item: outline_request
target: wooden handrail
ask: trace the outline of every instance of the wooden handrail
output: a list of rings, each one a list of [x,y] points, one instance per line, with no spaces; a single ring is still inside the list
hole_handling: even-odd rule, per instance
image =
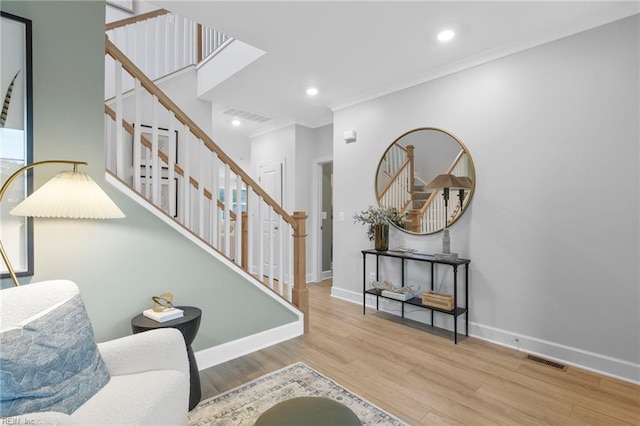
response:
[[[109,23],[106,24],[105,29],[107,31],[117,28],[132,24],[160,16],[170,13],[170,11],[163,9],[158,9],[153,11],[152,11],[120,20]]]
[[[405,167],[410,164],[410,160],[411,159],[407,158],[392,177],[391,178],[383,188],[378,197],[378,202],[383,197],[393,184]]]
[[[407,152],[407,148],[404,147],[398,143],[397,143],[393,145],[400,149],[406,152]]]
[[[124,69],[132,75],[135,79],[139,80],[141,84],[149,93],[153,94],[164,107],[171,111],[179,122],[187,126],[192,134],[197,138],[202,141],[207,148],[216,154],[221,161],[229,165],[230,169],[238,176],[259,196],[278,214],[296,230],[297,222],[263,189],[239,166],[223,151],[216,144],[206,133],[163,92],[128,58],[107,38],[106,45],[106,52],[116,60],[121,63]]]
[[[452,164],[449,168],[446,173],[449,174],[451,173],[460,161],[464,155],[465,153],[465,151],[464,150],[460,150],[460,151],[454,160]]]
[[[134,129],[132,125],[123,119],[123,129],[132,136],[134,135]],[[167,164],[169,163],[167,154],[159,148],[158,150],[158,157]],[[149,149],[152,149],[152,142],[147,139],[144,135],[141,135],[141,143]],[[105,105],[105,113],[111,117],[115,122],[116,114],[109,106]],[[178,164],[174,164],[174,170],[176,173],[184,178],[184,171]],[[189,178],[189,182],[195,189],[199,189],[199,182],[194,178],[190,176]],[[210,200],[213,200],[213,192],[204,188],[204,196]],[[217,207],[223,210],[225,209],[224,203],[217,199]],[[234,211],[230,210],[231,221],[236,219],[236,215]]]

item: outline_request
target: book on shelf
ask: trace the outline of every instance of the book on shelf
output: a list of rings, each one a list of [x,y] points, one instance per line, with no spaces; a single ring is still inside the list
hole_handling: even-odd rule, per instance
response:
[[[158,322],[164,322],[182,317],[184,316],[184,311],[180,309],[176,308],[169,308],[159,312],[153,311],[153,309],[148,309],[143,311],[143,315],[148,318]]]
[[[394,292],[387,290],[383,290],[381,293],[382,296],[398,300],[405,301],[410,299],[414,297],[412,293],[400,293]]]

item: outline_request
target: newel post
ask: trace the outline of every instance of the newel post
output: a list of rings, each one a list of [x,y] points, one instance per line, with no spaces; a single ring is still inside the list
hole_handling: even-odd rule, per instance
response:
[[[420,210],[416,209],[411,209],[410,211],[409,209],[409,214],[410,230],[417,233],[420,232]]]
[[[411,198],[413,201],[414,193],[415,174],[414,167],[414,151],[415,147],[412,145],[408,145],[406,148],[407,152],[407,156],[409,161],[409,193],[411,194]]]
[[[305,212],[294,212],[293,218],[296,223],[293,236],[294,239],[293,244],[294,279],[294,287],[292,290],[293,304],[304,313],[304,333],[309,332],[309,313],[308,290],[306,284],[306,222],[307,216]]]

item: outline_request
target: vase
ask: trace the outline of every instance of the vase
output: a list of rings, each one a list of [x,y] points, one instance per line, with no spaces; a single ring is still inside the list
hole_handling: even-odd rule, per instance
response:
[[[389,224],[375,224],[374,227],[374,233],[375,249],[379,251],[387,251],[389,246],[388,244],[389,240]]]

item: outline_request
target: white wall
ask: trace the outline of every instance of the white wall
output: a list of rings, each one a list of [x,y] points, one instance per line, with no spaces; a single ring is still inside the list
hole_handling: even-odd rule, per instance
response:
[[[332,150],[332,125],[327,125],[316,129],[312,129],[302,125],[292,124],[292,125],[259,135],[251,139],[251,169],[256,177],[258,176],[258,164],[284,159],[285,163],[284,179],[285,191],[285,198],[284,207],[287,212],[300,211],[306,212],[308,216],[307,223],[308,236],[307,241],[307,281],[313,281],[317,273],[316,268],[317,247],[319,235],[316,225],[317,221],[315,203],[318,196],[315,179],[316,167],[314,167],[314,158],[331,156]]]
[[[105,22],[109,23],[117,21],[152,11],[162,8],[151,3],[141,0],[135,0],[134,3],[134,9],[133,13],[120,8],[114,6],[110,4],[106,4],[106,11]]]
[[[280,304],[196,246],[107,183],[104,178],[104,6],[102,2],[2,1],[1,10],[33,20],[34,108],[34,162],[49,159],[68,159],[89,161],[85,169],[104,189],[127,215],[125,219],[105,221],[38,219],[34,221],[35,277],[19,279],[22,284],[49,279],[70,279],[78,283],[92,322],[97,340],[101,341],[131,334],[130,319],[151,305],[151,296],[167,291],[172,291],[178,304],[199,306],[203,311],[202,323],[194,345],[195,350],[205,349],[296,321],[297,317]],[[60,169],[40,167],[34,173],[34,188],[39,187]],[[2,280],[2,287],[12,286],[10,280]]]
[[[476,193],[466,214],[451,228],[452,250],[471,259],[470,314],[471,334],[512,346],[518,336],[521,348],[640,382],[639,193],[639,150],[638,15],[420,85],[335,112],[334,129],[334,209],[345,213],[345,221],[334,221],[334,295],[361,302],[362,250],[371,246],[363,226],[352,224],[351,215],[375,203],[373,188],[376,164],[389,143],[409,129],[425,126],[443,127],[459,137],[469,149],[476,166]],[[441,234],[419,237],[392,231],[391,246],[403,245],[429,252],[439,251]],[[426,270],[410,266],[408,282],[425,285]],[[359,141],[349,144],[342,142],[343,131],[356,129]],[[437,282],[451,282],[450,272],[438,275]],[[427,314],[413,314],[414,318],[427,321]],[[450,318],[438,321],[451,328]]]
[[[285,189],[283,195],[283,207],[287,212],[292,213],[295,205],[295,125],[290,125],[258,136],[251,139],[251,169],[254,177],[258,177],[259,165],[276,161],[284,161],[283,181],[283,185]]]
[[[311,128],[296,124],[295,129],[295,200],[294,209],[297,211],[305,211],[308,215],[311,210],[312,190],[311,182],[312,180],[312,164],[314,149],[314,132]]]
[[[213,122],[211,132],[211,136],[214,142],[242,168],[253,177],[251,165],[251,140],[241,129],[230,125],[228,120],[217,122],[218,114],[213,113]]]
[[[333,154],[333,124],[329,124],[324,126],[313,129],[314,131],[314,150],[313,154],[314,158],[327,157],[331,157]]]

